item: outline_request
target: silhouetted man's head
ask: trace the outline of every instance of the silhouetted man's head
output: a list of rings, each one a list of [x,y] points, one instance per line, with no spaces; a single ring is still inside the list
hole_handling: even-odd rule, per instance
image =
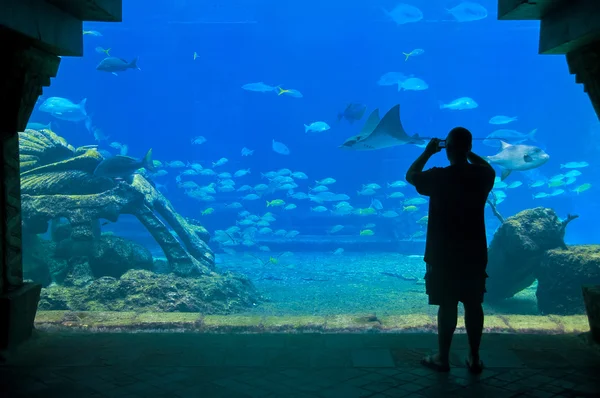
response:
[[[448,159],[451,163],[464,160],[472,148],[472,135],[470,131],[462,127],[456,127],[450,131],[446,139],[446,152]]]

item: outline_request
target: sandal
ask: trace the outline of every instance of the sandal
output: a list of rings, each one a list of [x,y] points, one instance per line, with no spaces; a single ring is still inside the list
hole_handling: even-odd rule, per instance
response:
[[[438,372],[448,372],[450,371],[450,367],[449,363],[444,363],[440,362],[437,356],[438,355],[429,355],[427,356],[421,360],[421,364],[426,367],[430,369],[434,370]]]
[[[480,360],[476,363],[471,362],[471,357],[470,359],[469,357],[465,359],[465,364],[467,367],[470,373],[474,374],[478,374],[482,373],[484,366],[483,362]]]

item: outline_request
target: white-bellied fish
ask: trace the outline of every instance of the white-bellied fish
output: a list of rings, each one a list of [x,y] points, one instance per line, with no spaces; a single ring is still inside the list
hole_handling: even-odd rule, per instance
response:
[[[269,92],[274,91],[276,90],[276,86],[272,86],[268,85],[261,81],[262,82],[250,83],[246,84],[242,86],[242,90],[243,89],[247,91],[260,92]]]
[[[272,147],[273,151],[279,154],[283,155],[287,155],[291,154],[289,149],[286,145],[281,142],[275,141],[273,138],[272,143]]]
[[[549,155],[540,148],[534,146],[522,145],[512,145],[502,141],[502,150],[497,154],[492,156],[488,156],[487,159],[490,163],[502,167],[501,181],[505,180],[512,171],[522,171],[534,169],[539,167],[546,163],[549,159]]]
[[[484,19],[488,16],[488,12],[486,8],[479,4],[474,2],[468,1],[464,1],[452,8],[447,10],[455,19],[458,22],[468,22],[480,20]]]
[[[499,125],[507,124],[518,120],[518,118],[516,117],[510,117],[502,115],[498,115],[491,118],[489,121],[490,124]]]
[[[85,106],[86,106],[87,98],[83,99],[80,103],[76,104],[65,98],[57,97],[51,97],[47,99],[40,105],[39,110],[50,114],[57,119],[75,122],[85,121],[86,128],[90,131],[92,131],[91,119],[88,115]]]
[[[317,133],[326,131],[330,129],[330,127],[327,123],[320,121],[316,121],[318,122],[314,122],[309,125],[304,124],[305,133],[313,132]]]
[[[398,91],[404,90],[407,91],[420,91],[425,90],[429,88],[428,84],[423,80],[419,78],[414,77],[410,77],[402,82],[401,84],[398,84]]]
[[[575,169],[580,168],[584,168],[589,166],[589,163],[584,161],[580,162],[569,162],[565,164],[561,164],[560,166],[561,170],[563,168]]]
[[[408,4],[400,3],[394,7],[391,11],[386,11],[388,10],[382,8],[383,12],[389,17],[398,25],[418,22],[423,19],[423,15],[422,11],[418,8],[414,6]]]
[[[461,97],[454,100],[447,104],[440,103],[440,109],[463,110],[474,109],[478,107],[478,103],[470,97]]]

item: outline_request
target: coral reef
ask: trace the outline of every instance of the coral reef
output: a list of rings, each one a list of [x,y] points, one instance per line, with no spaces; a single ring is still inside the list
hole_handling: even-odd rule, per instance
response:
[[[496,232],[488,250],[488,264],[487,271],[488,275],[486,300],[494,301],[509,298],[532,284],[536,278],[536,274],[546,251],[558,248],[567,248],[563,241],[566,225],[577,216],[570,216],[562,222],[552,209],[540,207],[526,210],[506,219]]]
[[[49,130],[19,132],[20,148],[23,225],[23,234],[37,234],[46,232],[50,221],[63,217],[67,219],[72,228],[70,237],[74,240],[91,242],[95,237],[94,230],[100,218],[116,222],[120,214],[131,214],[138,218],[162,248],[174,272],[182,276],[212,274],[214,269],[214,256],[207,244],[208,234],[205,229],[197,225],[192,226],[176,212],[169,201],[142,175],[135,174],[132,183],[94,176],[93,171],[104,158],[94,147],[88,146],[76,149],[67,144],[65,140]],[[173,236],[161,219],[167,222],[183,243]]]
[[[198,312],[204,314],[231,314],[253,306],[261,301],[261,297],[248,279],[242,276],[229,273],[208,278],[186,278],[171,274],[158,274],[145,270],[129,270],[119,278],[115,278],[107,276],[96,279],[83,287],[74,285],[68,286],[53,285],[43,290],[40,300],[39,310],[111,311],[178,312]]]
[[[169,201],[144,176],[135,173],[129,181],[94,176],[94,170],[103,158],[93,145],[75,149],[50,130],[28,130],[19,134],[20,144],[24,262],[24,276],[42,283],[43,287],[39,309],[52,310],[161,311],[190,311],[211,314],[227,314],[251,307],[263,300],[249,280],[244,277],[230,273],[219,274],[215,271],[214,256],[207,243],[210,237],[205,228],[196,221],[190,222],[177,213]],[[121,237],[101,233],[100,219],[116,222],[121,214],[133,214],[145,227],[161,247],[166,257],[157,267],[151,254],[145,247]],[[49,224],[51,240],[40,239],[37,235],[47,232]],[[160,273],[152,272],[160,268]]]
[[[578,246],[570,246],[567,250],[563,249],[548,250],[543,257],[540,267],[536,270],[536,276],[538,280],[538,286],[536,294],[540,312],[544,314],[556,314],[567,315],[584,313],[585,309],[581,288],[585,284],[600,284],[600,245],[582,245]]]

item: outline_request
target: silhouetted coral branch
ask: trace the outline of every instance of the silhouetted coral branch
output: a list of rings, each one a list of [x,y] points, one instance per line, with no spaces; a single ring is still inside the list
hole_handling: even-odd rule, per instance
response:
[[[501,223],[504,223],[504,219],[503,217],[498,211],[496,207],[496,201],[497,199],[495,194],[493,191],[490,193],[493,198],[493,200],[489,198],[488,197],[487,202],[492,210],[493,214],[498,218]]]
[[[566,219],[562,221],[562,227],[560,227],[564,230],[569,223],[575,219],[579,218],[579,216],[577,215],[568,214],[567,218]]]

